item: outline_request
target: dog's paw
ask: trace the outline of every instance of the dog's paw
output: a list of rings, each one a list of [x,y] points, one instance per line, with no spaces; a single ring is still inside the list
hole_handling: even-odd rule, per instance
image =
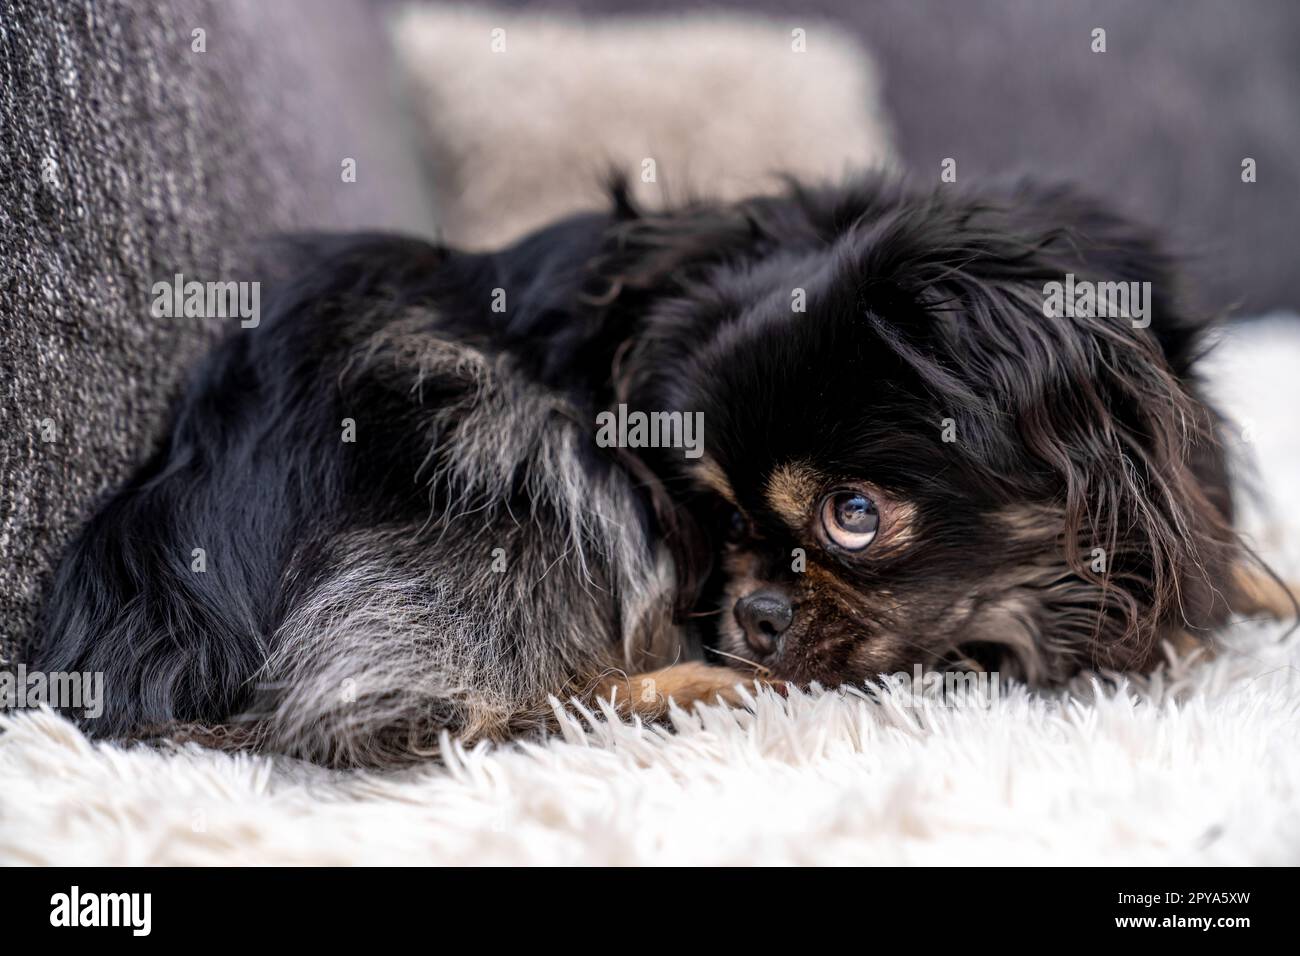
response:
[[[1232,609],[1242,615],[1263,617],[1280,621],[1291,620],[1296,617],[1297,604],[1300,599],[1300,584],[1285,582],[1271,575],[1262,569],[1239,566],[1236,570],[1232,595]]]
[[[672,704],[689,710],[700,704],[722,703],[732,706],[747,705],[746,692],[751,694],[761,687],[769,687],[784,693],[784,683],[766,681],[734,669],[695,662],[688,662],[659,670],[632,675],[617,674],[604,677],[592,693],[592,699],[610,703],[622,714],[656,720],[667,714]]]

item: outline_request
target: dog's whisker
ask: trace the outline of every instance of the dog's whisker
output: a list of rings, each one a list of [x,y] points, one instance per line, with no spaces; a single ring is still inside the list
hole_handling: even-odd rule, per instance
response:
[[[770,675],[771,669],[741,656],[724,651],[718,648],[708,648],[711,652],[739,661]]]

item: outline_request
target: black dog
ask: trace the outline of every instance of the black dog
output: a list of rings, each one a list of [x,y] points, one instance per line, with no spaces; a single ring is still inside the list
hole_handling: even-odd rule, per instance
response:
[[[1166,638],[1204,635],[1226,616],[1239,555],[1217,417],[1201,398],[1192,372],[1205,322],[1182,306],[1169,262],[1149,235],[1066,191],[1025,188],[970,199],[867,179],[849,188],[792,188],[783,197],[641,215],[617,187],[611,214],[575,216],[496,254],[467,254],[409,239],[367,235],[303,240],[292,251],[296,278],[274,289],[260,327],[231,335],[195,374],[162,449],[90,520],[59,569],[35,666],[105,673],[106,711],[92,730],[108,735],[160,734],[181,724],[234,725],[265,746],[341,763],[395,760],[435,749],[440,732],[500,737],[546,722],[549,696],[618,690],[629,707],[653,714],[669,694],[682,703],[724,694],[746,675],[805,684],[854,682],[915,664],[1012,668],[1032,681],[1058,680],[1082,667],[1146,668]],[[616,408],[703,416],[702,449],[608,447],[597,439],[597,415]],[[1052,283],[1151,283],[1143,320],[1097,308],[1044,309]],[[732,669],[685,663],[712,649]]]

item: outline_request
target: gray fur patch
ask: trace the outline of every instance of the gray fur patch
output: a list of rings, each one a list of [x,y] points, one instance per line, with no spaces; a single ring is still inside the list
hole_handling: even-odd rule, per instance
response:
[[[498,738],[536,725],[548,715],[547,695],[581,690],[610,668],[637,670],[671,663],[683,654],[680,635],[670,622],[673,572],[666,550],[645,540],[629,478],[616,467],[598,473],[578,460],[590,439],[575,410],[501,361],[460,344],[396,325],[378,336],[348,374],[413,374],[415,401],[424,389],[452,397],[425,409],[429,453],[422,472],[435,506],[422,527],[390,526],[349,533],[330,541],[329,576],[307,588],[271,642],[275,649],[259,680],[258,705],[250,716],[264,722],[272,747],[338,763],[370,763],[433,751],[443,730],[470,738]]]

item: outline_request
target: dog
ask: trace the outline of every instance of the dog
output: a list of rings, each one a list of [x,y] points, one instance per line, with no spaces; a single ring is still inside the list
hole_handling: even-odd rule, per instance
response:
[[[866,175],[844,185],[789,184],[781,195],[644,212],[615,183],[608,211],[574,215],[495,253],[468,253],[414,239],[377,234],[303,237],[285,243],[260,325],[229,335],[192,375],[162,446],[88,521],[57,570],[33,663],[44,670],[103,671],[106,705],[90,732],[114,738],[197,733],[336,765],[387,765],[436,754],[442,734],[500,740],[548,726],[556,699],[587,698],[655,719],[673,702],[743,701],[743,683],[841,686],[913,666],[998,668],[1034,683],[1058,682],[1084,668],[1148,669],[1166,642],[1207,641],[1235,604],[1251,604],[1238,575],[1250,556],[1235,533],[1222,423],[1195,376],[1210,319],[1186,304],[1175,266],[1153,234],[1067,188],[1022,183],[971,195]],[[596,423],[613,409],[700,417],[703,439],[694,451],[665,442],[599,441]],[[1045,309],[1049,287],[1068,281],[1150,284],[1141,319],[1100,308]]]

